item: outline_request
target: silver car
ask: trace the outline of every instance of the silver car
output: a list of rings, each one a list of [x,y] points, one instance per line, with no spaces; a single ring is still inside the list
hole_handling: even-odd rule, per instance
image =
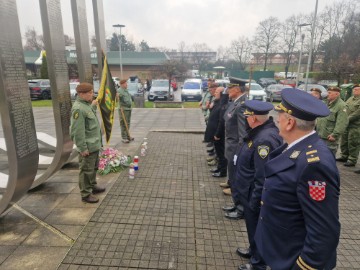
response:
[[[173,94],[173,90],[171,86],[170,88],[169,80],[165,79],[159,79],[157,80],[152,80],[150,91],[148,96],[148,100],[150,101],[161,100],[169,100],[167,99],[173,100],[174,95]],[[169,91],[169,87],[170,89],[170,94]]]
[[[307,87],[306,91],[309,93],[312,91],[309,91],[313,88],[317,88],[321,90],[321,95],[322,99],[326,99],[328,94],[327,91],[327,90],[324,86],[317,84],[308,84]],[[299,89],[305,91],[305,84],[301,84],[303,85],[298,86]]]
[[[271,102],[276,101],[280,101],[282,100],[281,95],[282,90],[285,88],[291,88],[293,87],[289,85],[277,84],[271,84],[266,87],[265,91],[267,95],[267,99]]]

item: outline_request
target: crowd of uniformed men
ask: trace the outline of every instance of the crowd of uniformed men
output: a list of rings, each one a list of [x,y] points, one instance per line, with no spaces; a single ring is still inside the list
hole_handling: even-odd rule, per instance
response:
[[[360,86],[354,86],[353,96],[345,102],[340,97],[340,90],[337,86],[328,88],[327,100],[321,100],[321,90],[312,88],[311,94],[297,89],[290,88],[282,90],[282,102],[274,107],[271,103],[247,99],[247,90],[243,81],[233,78],[226,88],[220,87],[212,80],[208,81],[208,90],[199,104],[203,112],[207,124],[204,140],[208,148],[208,166],[217,166],[210,170],[213,177],[227,177],[227,181],[220,184],[225,194],[232,196],[233,205],[223,207],[226,219],[245,219],[249,243],[249,248],[239,248],[235,251],[239,256],[250,259],[248,263],[239,266],[239,269],[265,269],[269,267],[274,270],[305,269],[334,269],[336,265],[336,250],[339,240],[340,231],[339,212],[340,179],[336,161],[343,162],[343,166],[352,167],[356,165],[360,148]],[[276,121],[269,114],[273,109],[277,112]],[[335,158],[340,144],[341,156]]]

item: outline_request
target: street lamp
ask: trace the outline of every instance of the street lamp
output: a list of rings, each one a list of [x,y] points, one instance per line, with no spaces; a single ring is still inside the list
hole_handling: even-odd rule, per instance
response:
[[[315,28],[316,24],[316,20],[318,4],[318,0],[316,0],[315,11],[313,20],[312,25],[311,38],[310,49],[308,59],[306,74],[305,87],[305,92],[307,89],[308,81],[309,69],[311,61],[312,55],[313,43]]]
[[[112,26],[119,29],[120,34],[118,38],[119,48],[119,52],[120,68],[120,80],[124,79],[123,78],[122,60],[121,45],[121,29],[126,26],[125,25],[119,24],[116,24],[114,25]]]
[[[306,26],[312,25],[309,23],[302,23],[304,24],[299,24],[298,26],[300,30],[301,38],[301,46],[299,55],[298,66],[297,74],[296,79],[296,87],[295,85],[296,89],[298,87],[299,79],[300,70],[302,57],[303,46],[303,42],[305,37],[305,34],[301,34],[301,27]]]

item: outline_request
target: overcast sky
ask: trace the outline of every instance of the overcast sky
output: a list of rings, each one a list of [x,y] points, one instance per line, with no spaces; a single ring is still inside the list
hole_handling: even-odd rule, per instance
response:
[[[309,14],[314,11],[316,0],[103,0],[106,35],[110,36],[114,31],[112,24],[123,24],[127,26],[122,30],[126,37],[136,43],[144,40],[152,47],[163,47],[178,49],[178,44],[183,40],[188,47],[194,43],[205,43],[215,51],[220,45],[225,47],[229,46],[231,41],[242,35],[252,37],[259,22],[271,16],[278,17],[281,22],[293,14]],[[18,11],[21,30],[23,36],[27,28],[34,28],[42,35],[39,0],[17,0]],[[74,36],[73,31],[70,0],[60,0],[63,18],[64,33],[72,37]],[[90,37],[95,34],[94,28],[92,4],[92,0],[86,0],[89,32]],[[323,10],[326,5],[330,5],[340,0],[319,0],[319,11]]]

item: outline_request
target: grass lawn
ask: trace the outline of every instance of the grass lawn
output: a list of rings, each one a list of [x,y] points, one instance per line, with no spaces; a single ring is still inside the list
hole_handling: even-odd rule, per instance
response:
[[[32,100],[32,107],[52,107],[52,100]]]

